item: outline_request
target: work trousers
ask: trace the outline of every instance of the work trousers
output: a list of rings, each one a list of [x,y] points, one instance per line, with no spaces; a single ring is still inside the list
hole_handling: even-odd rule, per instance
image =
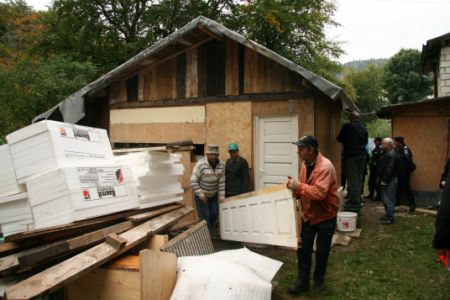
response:
[[[323,284],[326,271],[331,245],[333,235],[335,231],[336,223],[336,218],[333,218],[314,225],[307,223],[302,220],[301,239],[301,247],[297,250],[298,262],[298,268],[299,278],[302,283],[309,286],[310,274],[314,241],[317,235],[316,248],[316,259],[314,275],[314,284]]]
[[[378,198],[380,197],[380,193],[379,188],[377,185],[378,174],[376,168],[372,168],[371,167],[368,181],[369,195],[373,198]],[[376,197],[375,195],[376,192]]]
[[[394,220],[395,207],[397,183],[397,178],[395,177],[389,181],[385,187],[380,189],[381,193],[381,198],[385,207],[386,213],[386,220],[389,221],[393,222]]]
[[[363,185],[363,181],[364,169],[366,162],[366,156],[357,156],[345,159],[345,171],[347,179],[347,189],[348,193],[349,203],[354,204],[361,204],[361,193]]]
[[[207,202],[205,203],[202,201],[200,199],[196,194],[195,196],[195,202],[197,210],[199,221],[206,220],[210,232],[212,232],[218,217],[218,208],[217,193],[216,195],[211,197],[207,197]]]

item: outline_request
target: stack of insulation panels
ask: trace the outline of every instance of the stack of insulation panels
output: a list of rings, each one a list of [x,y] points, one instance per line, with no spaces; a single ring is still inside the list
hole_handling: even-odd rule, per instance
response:
[[[180,162],[181,156],[178,154],[172,154],[154,151],[142,151],[140,152],[121,155],[115,157],[116,163],[119,167],[124,168],[124,175],[133,176],[140,208],[147,208],[183,200],[183,190],[179,178],[184,172],[184,167]],[[127,174],[127,169],[132,172]]]
[[[34,224],[31,209],[28,200],[28,196],[26,192],[5,196],[0,196],[0,231],[6,236],[16,233],[25,231],[30,230],[34,228]]]
[[[31,125],[9,134],[7,138],[18,182],[26,185],[35,228],[41,228],[68,223],[75,221],[112,213],[137,207],[137,197],[127,189],[122,170],[116,167],[106,130],[52,121],[43,121]]]
[[[34,228],[31,210],[28,202],[28,198],[25,185],[17,182],[15,171],[10,151],[9,145],[0,145],[0,227],[4,236],[27,230]]]

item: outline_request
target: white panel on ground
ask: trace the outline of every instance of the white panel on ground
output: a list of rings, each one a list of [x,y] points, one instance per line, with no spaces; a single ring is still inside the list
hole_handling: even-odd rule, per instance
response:
[[[223,202],[219,204],[221,239],[228,240],[292,247],[297,247],[297,234],[296,211],[295,203],[290,190],[281,187],[277,187],[228,198]]]

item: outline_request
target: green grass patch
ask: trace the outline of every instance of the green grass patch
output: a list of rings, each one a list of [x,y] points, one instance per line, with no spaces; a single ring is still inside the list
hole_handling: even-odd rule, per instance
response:
[[[434,217],[421,215],[397,215],[395,224],[387,226],[379,225],[378,218],[383,214],[367,209],[365,213],[374,214],[369,217],[365,215],[363,221],[363,230],[360,238],[353,238],[349,247],[336,246],[330,256],[326,280],[326,290],[320,295],[312,291],[300,296],[304,299],[450,299],[450,272],[446,270],[442,264],[436,263],[437,253],[431,246],[431,241],[434,231]],[[299,297],[290,295],[285,291],[297,277],[297,260],[295,251],[282,250],[278,248],[251,249],[264,255],[282,261],[284,264],[273,280],[277,283],[273,293],[273,299],[294,299]]]

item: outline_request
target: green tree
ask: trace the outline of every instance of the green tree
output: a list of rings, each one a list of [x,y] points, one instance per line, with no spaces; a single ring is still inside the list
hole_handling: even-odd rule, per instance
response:
[[[417,101],[422,99],[432,93],[432,78],[428,76],[421,76],[420,69],[421,54],[418,50],[412,49],[403,49],[389,59],[384,68],[383,85],[386,92],[386,96],[392,104],[403,102]]]
[[[34,60],[27,60],[23,59],[12,67],[0,69],[0,142],[5,142],[5,136],[11,132],[29,124],[32,118],[38,114],[51,108],[64,98],[90,82],[96,77],[97,70],[93,64],[87,63],[74,62],[71,58],[59,56],[38,61]]]
[[[383,69],[371,63],[364,69],[358,70],[346,69],[342,80],[350,85],[355,89],[356,95],[356,103],[362,113],[368,113],[373,112],[380,108],[385,103],[383,95],[382,81]],[[376,117],[373,115],[370,117],[365,117],[366,122],[372,121]]]
[[[306,0],[302,1],[292,0],[262,0],[258,1],[249,1],[233,7],[233,11],[226,23],[231,28],[262,44],[285,57],[314,72],[329,79],[335,79],[336,74],[341,70],[340,64],[333,60],[338,58],[343,52],[339,43],[331,41],[326,38],[324,30],[325,26],[339,26],[332,18],[336,8],[333,3],[323,0]]]

